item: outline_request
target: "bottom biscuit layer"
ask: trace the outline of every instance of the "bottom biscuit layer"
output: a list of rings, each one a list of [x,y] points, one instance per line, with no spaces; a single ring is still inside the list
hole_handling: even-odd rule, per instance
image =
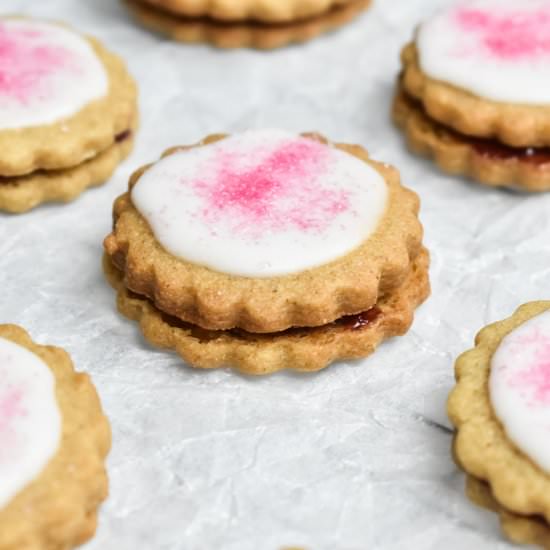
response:
[[[252,22],[236,23],[225,23],[206,18],[188,18],[168,13],[144,4],[141,0],[123,0],[138,21],[146,27],[169,37],[174,40],[187,43],[208,43],[220,48],[243,48],[272,49],[310,40],[320,35],[331,31],[351,21],[370,5],[372,0],[354,0],[344,6],[335,8],[325,14],[307,20],[282,24],[269,24]]]
[[[333,323],[319,327],[307,328],[292,328],[281,333],[265,334],[253,334],[241,330],[215,331],[206,330],[162,313],[146,298],[128,291],[123,285],[121,274],[112,264],[108,257],[104,257],[104,268],[107,278],[118,293],[117,302],[119,311],[128,318],[138,321],[145,338],[154,345],[175,350],[183,359],[194,367],[207,368],[232,367],[249,374],[266,374],[285,369],[301,371],[317,371],[338,360],[363,358],[371,354],[382,341],[391,337],[404,334],[412,324],[414,309],[427,298],[430,292],[428,271],[429,265],[429,253],[423,249],[412,264],[411,272],[401,287],[379,300],[375,307],[365,313],[340,319]]]
[[[502,528],[506,535],[514,542],[520,544],[524,544],[537,545],[547,550],[550,550],[550,526],[543,518],[532,516],[522,516],[509,511],[498,503],[491,491],[490,487],[487,483],[468,474],[466,491],[468,497],[476,504],[499,514]]]
[[[404,130],[410,148],[416,153],[433,159],[440,168],[447,173],[466,176],[486,185],[516,188],[533,192],[550,190],[550,148],[538,149],[532,148],[516,149],[492,140],[476,138],[463,135],[431,119],[419,101],[412,98],[399,85],[399,90],[394,101],[393,116],[395,123]]]
[[[25,176],[15,177],[0,177],[0,209],[12,213],[23,213],[43,203],[54,202],[68,202],[74,199],[88,188],[102,184],[111,176],[117,166],[132,151],[134,139],[133,130],[128,130],[116,136],[115,141],[108,149],[78,166],[68,169],[36,172]]]

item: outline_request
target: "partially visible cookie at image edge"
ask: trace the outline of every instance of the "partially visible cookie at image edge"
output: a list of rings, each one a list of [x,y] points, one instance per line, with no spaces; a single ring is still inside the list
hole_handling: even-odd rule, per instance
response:
[[[109,424],[102,411],[98,396],[87,374],[75,372],[69,356],[59,347],[36,345],[24,330],[14,325],[0,325],[0,505],[0,550],[74,548],[92,537],[96,528],[98,508],[107,495],[108,485],[104,462],[110,448],[111,436]]]
[[[456,363],[457,384],[450,396],[448,404],[449,417],[457,429],[453,449],[456,462],[470,476],[469,493],[475,501],[493,509],[500,514],[506,535],[516,541],[536,543],[550,549],[550,302],[532,302],[521,307],[509,318],[485,327],[476,338],[476,347],[460,356]]]

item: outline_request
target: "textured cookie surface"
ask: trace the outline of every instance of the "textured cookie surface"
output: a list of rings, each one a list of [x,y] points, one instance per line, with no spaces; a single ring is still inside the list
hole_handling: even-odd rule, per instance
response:
[[[468,476],[467,483],[467,495],[474,503],[480,506],[499,514],[501,525],[503,530],[510,539],[517,544],[530,545],[536,545],[546,550],[550,550],[550,525],[540,517],[528,516],[522,516],[512,513],[500,506],[491,493],[490,487],[485,483],[471,476]]]
[[[371,4],[371,0],[353,0],[319,15],[304,20],[273,24],[248,21],[225,23],[206,18],[193,18],[177,16],[146,5],[142,0],[124,0],[125,4],[137,20],[147,28],[151,30],[167,36],[174,40],[186,43],[208,43],[220,48],[242,48],[271,49],[283,47],[293,43],[301,43],[312,39],[322,34],[336,29],[349,22],[359,15]]]
[[[2,444],[0,475],[9,475],[7,482],[3,482],[0,491],[0,549],[5,550],[53,550],[73,548],[89,539],[95,532],[97,508],[107,495],[108,485],[104,464],[111,440],[109,424],[102,412],[97,394],[87,375],[75,372],[67,354],[59,348],[35,345],[25,331],[15,325],[0,325],[0,354],[6,351],[11,355],[0,364],[0,369],[12,364],[14,352],[23,357],[15,360],[24,367],[19,374],[7,373],[9,384],[0,388],[0,440]],[[23,374],[31,372],[25,362],[29,362],[39,369],[30,379]],[[7,349],[11,345],[16,351]]]
[[[54,170],[74,167],[95,156],[112,145],[117,135],[129,128],[136,115],[136,88],[121,59],[109,52],[94,39],[81,36],[63,25],[19,17],[0,17],[0,151],[0,175],[7,177],[26,175],[37,170]]]
[[[388,338],[406,333],[411,324],[415,308],[426,299],[429,293],[428,265],[430,260],[427,252],[424,248],[418,255],[401,287],[387,294],[370,310],[359,315],[344,318],[325,326],[312,328],[295,328],[276,334],[253,334],[238,330],[228,331],[209,331],[180,321],[161,312],[146,298],[130,292],[125,288],[121,274],[113,265],[108,256],[104,257],[104,267],[107,277],[118,293],[117,302],[119,311],[128,318],[138,321],[145,338],[154,345],[175,350],[186,361],[194,367],[205,368],[232,367],[249,374],[266,374],[285,369],[304,371],[317,371],[340,359],[353,359],[367,356],[374,352],[379,343]]]
[[[335,7],[344,5],[354,0],[145,0],[148,4],[162,8],[170,12],[190,17],[207,17],[222,21],[261,21],[271,23],[291,22],[325,13]]]
[[[251,256],[258,239],[267,243],[274,254],[266,263],[270,272],[278,262],[297,253],[294,247],[308,242],[323,251],[325,235],[336,235],[336,251],[343,244],[358,243],[356,229],[364,230],[365,240],[344,256],[333,253],[333,259],[322,265],[295,272],[285,265],[286,274],[250,277],[232,274],[187,261],[168,252],[158,239],[162,232],[151,227],[134,205],[131,196],[150,171],[171,186],[177,183],[178,170],[172,171],[171,159],[186,158],[186,151],[200,164],[202,152],[223,143],[224,136],[213,136],[197,146],[169,151],[164,162],[140,169],[131,179],[130,190],[116,201],[114,209],[114,231],[105,239],[105,249],[115,265],[123,272],[125,287],[151,299],[159,310],[188,322],[210,330],[241,328],[250,332],[278,332],[294,326],[317,326],[329,323],[341,317],[366,311],[383,295],[401,284],[421,247],[422,229],[417,217],[418,197],[400,185],[397,172],[393,168],[370,161],[366,152],[358,146],[328,145],[319,137],[310,135],[302,138],[290,137],[290,150],[285,143],[267,156],[237,158],[249,167],[233,172],[223,148],[217,163],[205,165],[203,177],[186,179],[180,192],[187,196],[190,186],[202,201],[190,213],[189,223],[204,223],[214,235],[208,235],[208,239],[219,237],[218,244],[227,241],[223,226],[213,221],[237,223],[229,235],[245,244]],[[349,195],[337,173],[326,172],[322,167],[325,160],[342,159],[368,177]],[[171,231],[178,227],[169,214],[172,210],[179,214],[176,185],[174,198],[164,195],[165,205],[143,202],[141,209],[149,219],[159,213],[153,225],[165,226]],[[386,206],[378,223],[353,215],[357,197],[357,207],[372,197],[373,203],[380,200],[381,193],[386,195]],[[306,217],[299,216],[296,209],[304,203],[293,199],[294,193],[311,187]],[[256,184],[242,187],[244,175],[254,174]],[[315,188],[316,172],[320,166],[323,186]],[[296,151],[307,152],[305,160],[295,158]],[[299,235],[298,245],[288,236]],[[156,176],[149,181],[155,189]],[[272,162],[281,162],[273,171]],[[259,252],[266,253],[265,245]],[[219,179],[223,190],[216,183]]]
[[[25,212],[41,204],[51,202],[68,202],[80,195],[86,189],[101,184],[107,180],[121,161],[130,153],[134,142],[133,130],[122,134],[118,141],[94,157],[73,168],[58,170],[40,171],[24,176],[8,178],[0,178],[0,209],[12,213],[20,213]]]

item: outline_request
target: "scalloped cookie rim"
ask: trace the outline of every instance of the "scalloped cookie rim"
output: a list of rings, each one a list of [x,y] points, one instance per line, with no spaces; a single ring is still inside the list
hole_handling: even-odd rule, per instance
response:
[[[162,313],[145,298],[132,294],[125,288],[119,271],[112,264],[108,256],[104,256],[104,273],[117,293],[117,307],[119,312],[130,320],[137,321],[146,340],[154,346],[175,350],[182,359],[195,368],[210,369],[231,367],[245,374],[264,375],[283,370],[294,370],[300,372],[314,372],[325,368],[337,361],[365,358],[374,353],[380,343],[390,338],[406,334],[413,321],[414,312],[430,295],[429,273],[429,254],[424,247],[415,260],[410,273],[401,286],[386,296],[375,306],[381,311],[373,322],[358,330],[330,326],[307,329],[300,335],[259,335],[259,339],[253,340],[254,335],[249,333],[250,339],[237,337],[230,334],[222,334],[210,340],[206,337],[202,339],[193,335],[193,328],[173,326],[164,318]]]
[[[550,301],[538,301],[522,305],[510,317],[485,327],[477,334],[474,348],[462,354],[455,363],[456,385],[450,394],[447,407],[449,417],[456,429],[454,448],[455,459],[466,473],[488,484],[496,500],[509,511],[521,515],[540,515],[550,522],[550,477],[509,439],[504,428],[493,412],[488,389],[488,382],[491,369],[491,359],[504,337],[530,319],[550,309]],[[524,487],[525,491],[519,491],[517,487]]]

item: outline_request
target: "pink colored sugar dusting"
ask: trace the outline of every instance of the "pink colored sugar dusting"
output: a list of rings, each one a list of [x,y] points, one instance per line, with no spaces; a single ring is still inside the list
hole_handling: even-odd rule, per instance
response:
[[[320,143],[306,139],[298,139],[284,143],[266,156],[262,147],[248,152],[244,155],[221,150],[217,156],[215,173],[212,179],[196,181],[192,184],[195,190],[206,202],[203,215],[208,224],[223,218],[231,219],[234,231],[266,230],[282,231],[293,228],[305,231],[321,231],[331,223],[336,216],[350,208],[349,196],[345,191],[323,188],[318,183],[319,177],[325,174],[329,163],[329,149]],[[263,160],[250,167],[250,161],[263,156]]]
[[[0,96],[11,98],[21,103],[26,103],[36,96],[47,93],[47,89],[45,89],[44,80],[50,75],[61,69],[65,70],[70,69],[73,64],[73,55],[67,50],[61,47],[44,45],[44,43],[36,40],[42,37],[41,33],[37,30],[11,29],[5,24],[0,24]]]
[[[527,391],[531,400],[536,404],[550,404],[550,341],[548,337],[536,330],[534,333],[525,335],[525,343],[530,346],[535,346],[536,350],[534,354],[533,361],[523,370],[514,372],[509,378],[508,383],[513,388],[517,388],[523,391]]]
[[[516,60],[550,55],[550,8],[533,11],[519,10],[513,13],[500,14],[482,10],[461,8],[456,12],[456,20],[461,29],[469,33],[477,35],[483,49],[495,57],[504,60]]]
[[[4,432],[9,429],[11,423],[15,418],[24,414],[24,410],[22,406],[23,396],[23,391],[19,388],[12,389],[8,388],[4,394],[0,394],[0,435]]]

